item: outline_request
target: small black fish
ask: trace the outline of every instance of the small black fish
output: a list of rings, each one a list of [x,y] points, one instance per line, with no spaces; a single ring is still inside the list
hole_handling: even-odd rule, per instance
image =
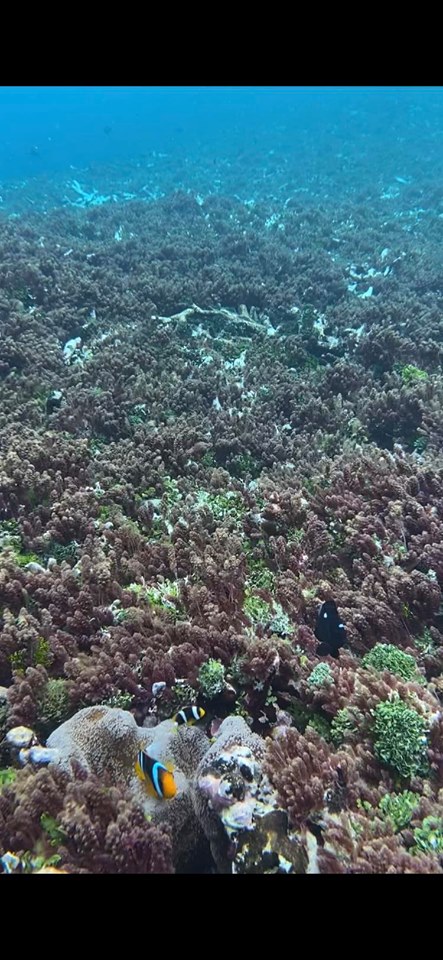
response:
[[[339,658],[338,650],[347,643],[347,639],[345,627],[340,619],[335,601],[329,600],[322,603],[317,615],[317,620],[314,633],[319,643],[316,652],[318,656],[324,656],[329,655],[335,658]]]

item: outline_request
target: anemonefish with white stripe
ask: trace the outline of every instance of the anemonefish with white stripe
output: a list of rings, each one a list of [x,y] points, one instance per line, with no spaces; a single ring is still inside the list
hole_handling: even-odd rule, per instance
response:
[[[172,718],[177,725],[186,724],[191,725],[205,716],[205,710],[202,708],[195,705],[191,705],[183,708]]]
[[[135,766],[136,773],[138,777],[144,784],[148,794],[157,799],[172,799],[177,792],[177,787],[172,770],[172,765],[168,764],[166,765],[151,757],[144,751],[140,749]]]

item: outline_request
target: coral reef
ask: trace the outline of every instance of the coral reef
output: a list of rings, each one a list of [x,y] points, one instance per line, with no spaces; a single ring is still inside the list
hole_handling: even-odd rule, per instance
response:
[[[0,220],[0,847],[28,872],[51,868],[73,872],[441,872],[443,860],[439,807],[443,782],[443,517],[441,300],[435,244],[442,229],[434,200],[428,196],[426,228],[411,219],[416,186],[367,204],[346,193],[333,199],[328,179],[310,192],[290,195],[282,172],[278,204],[260,179],[241,178],[230,195],[179,189],[147,197],[141,180],[133,197],[98,203],[98,192],[72,180],[64,207],[40,206]],[[152,749],[160,763],[173,763],[178,795],[167,803],[149,795],[134,773],[138,749]],[[314,632],[319,606],[334,599],[349,640],[336,659],[318,655]],[[177,729],[171,718],[191,703],[205,708],[201,725]]]
[[[132,801],[126,788],[108,785],[94,775],[87,775],[79,768],[70,776],[53,766],[35,773],[27,769],[18,773],[12,785],[2,788],[0,795],[0,849],[2,856],[9,850],[13,850],[30,872],[48,862],[63,865],[64,872],[85,873],[143,873],[152,872],[167,873],[173,871],[170,837],[166,828],[148,824],[141,810]]]

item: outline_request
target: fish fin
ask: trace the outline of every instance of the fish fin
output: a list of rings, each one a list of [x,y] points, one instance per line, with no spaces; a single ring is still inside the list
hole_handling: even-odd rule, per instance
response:
[[[135,771],[137,778],[143,782],[145,782],[145,777],[142,770],[139,762],[137,758],[137,760],[135,764]]]
[[[332,650],[329,644],[323,641],[317,648],[316,653],[319,656],[323,656],[332,655]]]
[[[167,800],[172,799],[177,793],[177,785],[174,777],[171,771],[167,771],[169,772],[163,774],[161,781],[162,793],[162,799]]]
[[[154,786],[149,778],[145,778],[144,783],[146,791],[150,797],[158,800],[159,796]]]
[[[142,783],[147,793],[152,797],[158,799],[158,795],[149,777],[144,774],[138,760],[137,759],[135,766],[135,771],[138,778]]]

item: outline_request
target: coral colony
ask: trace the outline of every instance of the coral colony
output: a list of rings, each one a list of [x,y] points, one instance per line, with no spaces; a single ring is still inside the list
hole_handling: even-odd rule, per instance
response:
[[[276,202],[178,192],[142,199],[102,198],[75,180],[63,208],[1,219],[0,236],[0,869],[1,873],[443,873],[443,462],[441,300],[434,240],[415,223],[406,231],[397,194],[354,209],[352,231],[346,199],[326,197],[322,206],[302,194],[276,210]]]

